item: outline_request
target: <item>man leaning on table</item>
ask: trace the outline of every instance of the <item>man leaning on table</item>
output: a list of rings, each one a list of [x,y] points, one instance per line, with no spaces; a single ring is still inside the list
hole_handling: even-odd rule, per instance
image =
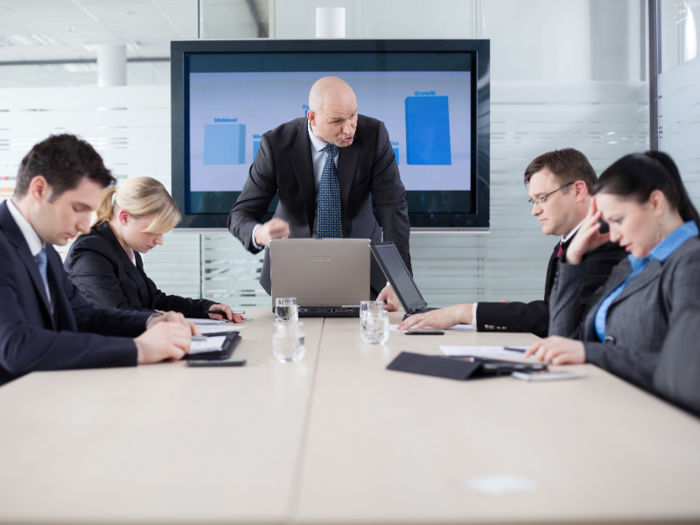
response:
[[[586,217],[591,203],[591,193],[598,177],[587,159],[580,151],[570,148],[546,153],[532,161],[525,171],[524,181],[528,188],[532,209],[531,214],[539,220],[543,234],[562,237],[555,246],[548,263],[543,300],[528,303],[516,302],[486,302],[461,304],[410,317],[400,324],[399,329],[420,328],[428,326],[445,328],[461,323],[473,324],[480,331],[531,332],[540,337],[548,336],[549,318],[548,300],[553,286],[558,261],[569,245]],[[583,307],[587,308],[586,301],[607,279],[614,266],[627,255],[617,244],[608,242],[588,254],[587,270],[582,287]]]
[[[376,242],[382,239],[393,242],[410,271],[409,237],[410,229],[405,192],[386,128],[381,121],[358,114],[358,105],[354,91],[345,81],[336,77],[323,77],[313,84],[309,96],[309,110],[306,117],[293,120],[265,133],[243,189],[228,217],[228,228],[252,254],[267,249],[259,282],[267,292],[271,292],[269,249],[270,240],[285,238],[366,238]],[[372,261],[371,284],[375,295],[387,285],[380,268]],[[280,197],[273,219],[264,224],[260,223],[275,195]],[[372,206],[377,210],[379,224],[374,216]],[[395,294],[391,291],[393,302],[398,303]]]
[[[136,365],[180,358],[189,350],[191,333],[199,334],[197,328],[187,322],[181,314],[170,312],[164,315],[108,309],[94,309],[67,279],[60,257],[51,245],[63,245],[81,232],[88,233],[91,214],[99,205],[103,189],[116,182],[99,155],[88,143],[68,134],[50,137],[34,146],[21,162],[13,197],[0,205],[0,385],[33,371],[57,370]]]

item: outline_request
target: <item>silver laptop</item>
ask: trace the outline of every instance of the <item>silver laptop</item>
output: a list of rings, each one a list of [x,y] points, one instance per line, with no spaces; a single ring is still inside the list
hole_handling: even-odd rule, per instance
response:
[[[271,279],[272,305],[274,310],[276,297],[295,297],[299,306],[299,315],[303,317],[359,317],[359,302],[370,299],[370,270],[371,256],[369,239],[279,239],[270,241]]]

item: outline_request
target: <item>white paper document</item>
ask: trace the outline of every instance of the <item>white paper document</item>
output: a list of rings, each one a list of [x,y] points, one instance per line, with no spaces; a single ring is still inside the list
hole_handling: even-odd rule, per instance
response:
[[[441,345],[440,348],[443,353],[448,356],[455,357],[523,357],[524,351],[529,346],[517,346],[507,347],[518,349],[523,351],[513,350],[509,350],[502,346],[449,346]]]
[[[473,331],[475,330],[473,326],[468,324],[459,324],[449,328],[445,329],[445,331]],[[389,324],[389,332],[402,332],[405,330],[398,330],[398,324]]]
[[[224,343],[226,339],[226,336],[219,336],[209,337],[204,341],[192,341],[191,344],[189,354],[194,355],[202,353],[221,350]]]
[[[202,334],[225,333],[227,332],[238,331],[247,327],[247,325],[230,323],[229,324],[215,325],[216,326],[209,325],[197,326]]]
[[[223,324],[227,322],[227,320],[218,320],[210,318],[186,318],[186,320],[194,324],[199,326],[212,325],[218,325]]]

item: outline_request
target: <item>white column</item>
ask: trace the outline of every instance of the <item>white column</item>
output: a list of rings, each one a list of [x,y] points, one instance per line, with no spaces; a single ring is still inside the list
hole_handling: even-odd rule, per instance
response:
[[[97,50],[98,87],[121,86],[126,86],[126,45],[109,45],[105,44],[96,46]]]
[[[316,38],[345,38],[345,8],[339,7],[316,7]]]

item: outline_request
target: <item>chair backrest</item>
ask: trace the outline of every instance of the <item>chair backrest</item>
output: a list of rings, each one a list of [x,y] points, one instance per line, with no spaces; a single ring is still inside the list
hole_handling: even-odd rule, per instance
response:
[[[694,307],[682,312],[670,328],[664,343],[658,365],[654,377],[654,386],[657,392],[670,401],[700,416],[700,308]]]

